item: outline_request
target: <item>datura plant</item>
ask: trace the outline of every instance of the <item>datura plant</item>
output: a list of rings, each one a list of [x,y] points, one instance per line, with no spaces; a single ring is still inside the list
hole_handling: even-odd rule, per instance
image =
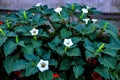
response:
[[[101,13],[94,8],[91,8],[87,6],[81,6],[77,4],[67,4],[61,7],[55,8],[56,9],[50,8],[49,9],[47,5],[42,5],[39,3],[35,6],[34,6],[28,10],[20,10],[17,12],[6,15],[5,20],[3,20],[3,24],[0,25],[0,52],[4,55],[4,59],[3,64],[5,70],[8,75],[9,76],[13,75],[17,75],[15,79],[24,80],[28,80],[26,79],[33,80],[120,80],[120,52],[119,54],[120,46],[120,41],[118,35],[118,30],[116,26],[105,20],[98,20],[90,17],[90,15],[94,14],[95,15],[99,13]]]

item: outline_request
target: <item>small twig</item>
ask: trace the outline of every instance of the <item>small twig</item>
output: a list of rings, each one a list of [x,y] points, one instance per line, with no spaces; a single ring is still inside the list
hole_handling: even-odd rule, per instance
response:
[[[48,21],[46,22],[50,25],[51,29],[51,30],[55,31],[55,30],[49,17],[46,17]]]

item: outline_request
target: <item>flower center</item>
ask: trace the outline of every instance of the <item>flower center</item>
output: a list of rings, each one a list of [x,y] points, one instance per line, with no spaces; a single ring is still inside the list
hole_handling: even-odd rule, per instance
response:
[[[71,43],[69,42],[65,43],[68,45]]]
[[[35,34],[36,32],[34,29],[33,33]]]
[[[41,66],[43,68],[47,65],[44,63],[42,63]]]

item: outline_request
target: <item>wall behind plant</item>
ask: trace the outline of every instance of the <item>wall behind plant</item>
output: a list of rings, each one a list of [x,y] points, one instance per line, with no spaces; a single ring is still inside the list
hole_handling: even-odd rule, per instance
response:
[[[54,7],[54,8],[65,4],[66,3],[77,3],[83,5],[87,5],[91,7],[96,7],[97,9],[98,10],[104,12],[113,12],[111,13],[116,12],[120,12],[120,0],[0,0],[0,9],[6,9],[13,10],[24,9],[28,9],[36,4],[40,2],[40,3],[45,4],[46,4],[50,7]]]

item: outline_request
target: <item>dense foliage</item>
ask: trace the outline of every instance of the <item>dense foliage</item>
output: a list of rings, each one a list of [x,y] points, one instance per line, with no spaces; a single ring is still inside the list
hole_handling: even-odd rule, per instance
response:
[[[5,69],[9,76],[15,74],[19,75],[15,78],[21,79],[27,77],[34,77],[34,79],[33,80],[65,80],[120,80],[120,53],[117,52],[120,48],[120,42],[118,36],[118,29],[113,25],[109,22],[104,20],[99,20],[93,19],[88,15],[100,13],[94,8],[90,8],[87,6],[81,6],[77,4],[66,4],[66,5],[59,8],[54,9],[52,8],[48,8],[47,5],[41,5],[39,4],[28,10],[18,10],[20,11],[15,13],[9,14],[7,15],[5,20],[0,26],[0,50],[3,54],[4,52],[5,59],[3,63]]]

